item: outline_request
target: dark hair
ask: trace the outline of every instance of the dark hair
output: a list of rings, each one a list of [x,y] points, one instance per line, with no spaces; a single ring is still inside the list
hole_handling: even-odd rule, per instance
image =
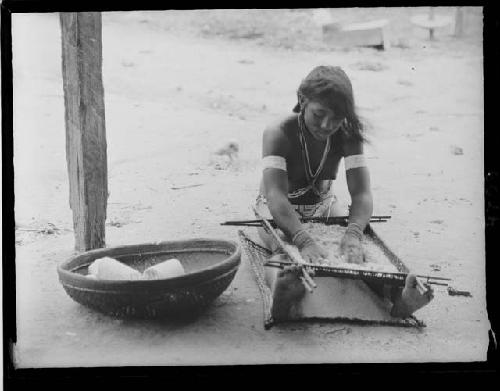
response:
[[[343,126],[343,130],[347,135],[361,142],[366,142],[367,140],[364,134],[364,127],[355,110],[354,98],[351,83],[345,72],[339,66],[318,66],[311,71],[301,83],[297,92],[299,103],[294,107],[293,111],[297,113],[301,112],[300,102],[302,97],[312,100],[318,101],[333,109],[337,113],[345,117],[346,122]]]

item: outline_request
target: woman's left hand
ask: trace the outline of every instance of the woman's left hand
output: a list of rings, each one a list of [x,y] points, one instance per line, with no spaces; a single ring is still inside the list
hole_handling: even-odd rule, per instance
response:
[[[347,233],[343,235],[340,245],[340,254],[345,256],[348,263],[362,264],[364,260],[363,257],[363,252],[361,242],[359,238],[351,234]]]

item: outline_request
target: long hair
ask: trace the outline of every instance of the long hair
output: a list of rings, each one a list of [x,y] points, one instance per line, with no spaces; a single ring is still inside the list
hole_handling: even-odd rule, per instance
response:
[[[343,70],[337,66],[318,66],[311,71],[301,83],[297,92],[298,102],[293,111],[299,114],[302,109],[300,104],[303,97],[313,101],[317,101],[331,108],[337,113],[346,119],[341,128],[347,136],[363,143],[367,141],[364,131],[364,126],[356,112],[352,87],[350,80]]]

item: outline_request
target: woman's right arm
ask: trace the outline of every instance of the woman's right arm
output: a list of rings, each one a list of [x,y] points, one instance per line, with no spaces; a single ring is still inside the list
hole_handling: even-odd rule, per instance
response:
[[[270,155],[276,163],[271,165],[263,170],[263,193],[266,198],[269,210],[276,224],[298,248],[305,261],[313,263],[319,263],[328,256],[327,252],[315,242],[309,234],[304,230],[297,214],[288,199],[288,177],[286,169],[286,162],[285,158],[289,149],[288,141],[280,128],[269,128],[264,131],[263,144],[263,159],[269,159]]]
[[[263,171],[263,190],[269,210],[278,227],[287,235],[291,241],[293,235],[302,229],[302,225],[298,217],[288,199],[288,177],[285,164],[285,170],[280,168],[272,167],[266,167]],[[288,141],[280,128],[274,127],[270,127],[265,130],[263,136],[263,158],[280,160],[284,163],[289,148]]]

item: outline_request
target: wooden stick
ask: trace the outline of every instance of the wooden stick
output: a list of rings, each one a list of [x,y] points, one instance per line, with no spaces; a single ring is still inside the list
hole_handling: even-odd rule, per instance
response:
[[[403,285],[408,273],[394,272],[383,272],[383,277],[378,277],[376,276],[382,272],[377,271],[357,269],[348,269],[324,265],[316,265],[308,263],[305,265],[315,271],[321,270],[330,271],[340,277],[352,278],[355,276],[362,279],[363,277],[382,278],[392,278],[396,281],[400,281]],[[282,268],[283,267],[292,264],[292,262],[275,260],[270,260],[264,263],[265,266],[276,267]],[[426,283],[432,285],[448,286],[448,283],[439,283],[431,280],[435,277],[420,275],[416,276],[423,279],[427,279]],[[436,277],[439,280],[450,280],[452,279]],[[371,276],[367,276],[368,273]]]
[[[420,275],[416,275],[416,277],[425,278],[429,280],[442,280],[451,281],[451,279],[449,278],[440,277],[430,276]]]
[[[177,190],[189,188],[202,186],[203,184],[204,183],[200,183],[198,184],[194,184],[179,186],[172,186],[171,189],[173,190]]]
[[[306,289],[311,293],[313,293],[313,288],[306,279],[302,276],[299,277],[299,278]]]
[[[312,222],[316,221],[325,222],[341,220],[348,220],[350,216],[334,216],[330,217],[318,216],[316,217],[312,216],[314,217],[302,217],[301,220],[305,222],[311,221]],[[387,220],[391,218],[391,216],[371,216],[370,219],[371,222],[385,220]]]
[[[303,221],[318,221],[337,220],[344,220],[349,218],[349,216],[334,216],[332,217],[301,217],[300,219]],[[232,221],[230,222],[239,223],[252,223],[259,222],[262,220],[259,219],[255,220],[240,220]],[[369,219],[377,220],[384,219],[389,219],[392,217],[390,216],[373,216]],[[271,219],[267,220],[270,221],[274,221]]]
[[[420,281],[418,277],[416,279],[416,284],[417,288],[420,293],[421,294],[425,294],[428,290],[428,288],[423,285],[421,281]]]
[[[447,286],[447,287],[450,286],[446,283],[440,283],[432,281],[427,281],[427,283],[432,285]]]
[[[49,228],[35,229],[19,228],[15,228],[16,231],[35,232],[43,233],[51,230],[52,231],[56,232],[61,231],[72,232],[73,230],[62,228]]]
[[[471,293],[468,291],[466,291],[458,290],[452,287],[448,287],[448,294],[452,296],[461,296],[472,297]]]
[[[285,244],[274,229],[268,221],[260,215],[260,214],[253,205],[252,208],[256,216],[261,219],[263,224],[264,224],[283,251],[289,256],[291,260],[296,262],[298,264],[307,264],[300,255],[296,255],[292,250],[290,252],[289,245]],[[318,287],[317,286],[307,271],[303,267],[301,268],[303,275],[304,279],[306,280],[308,284],[314,288]]]
[[[343,216],[341,217],[328,217],[330,218],[322,217],[307,217],[301,218],[301,222],[322,222],[327,223],[331,222],[333,223],[337,222],[342,223],[348,221],[348,216]],[[261,226],[261,220],[236,220],[234,221],[227,221],[220,224],[222,225],[248,226]],[[369,223],[382,222],[386,222],[392,216],[372,216]],[[267,221],[274,226],[276,225],[273,219]]]

